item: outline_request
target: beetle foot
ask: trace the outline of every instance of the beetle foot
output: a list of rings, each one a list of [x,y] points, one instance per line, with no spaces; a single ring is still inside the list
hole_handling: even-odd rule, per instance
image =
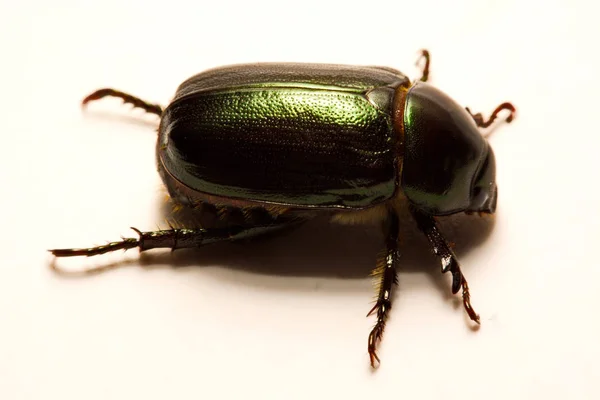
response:
[[[384,329],[385,322],[378,321],[372,330],[369,335],[368,342],[368,351],[370,359],[370,363],[372,368],[376,368],[380,365],[380,360],[377,354],[376,355],[376,350],[377,344],[381,341]]]
[[[369,312],[367,316],[377,313],[377,322],[369,334],[368,343],[368,351],[372,368],[375,368],[381,363],[376,353],[377,344],[381,342],[389,310],[391,309],[391,302],[386,299],[379,299],[374,306]]]
[[[516,109],[510,102],[505,102],[496,107],[487,121],[484,119],[482,114],[480,113],[473,114],[467,106],[466,110],[472,117],[478,127],[485,128],[489,127],[494,121],[497,117],[500,112],[506,110],[510,112],[505,121],[508,123],[512,122],[516,115]]]
[[[125,250],[138,247],[140,243],[138,239],[130,238],[123,238],[123,240],[109,243],[105,245],[87,248],[56,249],[48,250],[56,257],[63,257],[84,256],[88,257],[107,253],[122,249]]]
[[[82,106],[86,106],[88,102],[95,101],[101,99],[105,97],[116,97],[122,99],[124,103],[131,104],[135,108],[139,108],[145,111],[156,115],[161,116],[163,111],[162,107],[158,105],[149,103],[136,97],[123,92],[108,88],[104,88],[96,91],[87,96],[82,102]]]
[[[417,67],[418,66],[422,63],[422,60],[424,60],[424,65],[422,71],[422,75],[420,79],[419,80],[423,82],[427,82],[429,77],[430,65],[430,54],[428,50],[422,48],[421,53],[421,54],[416,63]]]
[[[472,320],[478,324],[480,323],[480,319],[479,315],[475,312],[471,304],[470,299],[470,293],[468,284],[459,266],[458,262],[453,258],[454,261],[451,265],[450,271],[452,275],[452,293],[455,294],[461,289],[462,289],[463,306],[469,317]]]
[[[470,294],[468,285],[463,275],[462,284],[462,290],[463,304],[466,311],[470,319],[476,323],[480,325],[480,316],[476,313],[471,304],[470,299]]]

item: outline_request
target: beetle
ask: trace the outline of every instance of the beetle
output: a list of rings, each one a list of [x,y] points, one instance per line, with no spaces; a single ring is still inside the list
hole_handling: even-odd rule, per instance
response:
[[[376,350],[381,339],[392,302],[392,290],[397,278],[399,259],[399,206],[406,201],[419,230],[426,236],[445,273],[451,272],[453,295],[462,289],[463,306],[471,320],[479,324],[479,317],[471,305],[469,287],[454,253],[438,227],[436,217],[460,213],[494,214],[498,192],[495,180],[495,158],[491,146],[478,130],[491,125],[501,111],[508,111],[507,122],[512,122],[516,111],[511,103],[501,103],[486,121],[481,113],[473,114],[429,83],[430,53],[423,49],[417,64],[423,64],[421,78],[413,81],[398,70],[386,67],[291,63],[266,63],[225,66],[200,73],[183,82],[166,108],[113,89],[101,89],[84,98],[83,104],[112,96],[160,117],[156,154],[158,172],[173,202],[182,208],[217,217],[213,224],[144,232],[135,228],[138,238],[126,238],[97,247],[49,250],[56,257],[93,256],[121,249],[192,248],[222,241],[231,241],[262,235],[293,226],[320,215],[329,215],[334,222],[347,223],[382,224],[385,236],[385,250],[378,260],[374,272],[379,282],[377,302],[367,315],[376,314],[376,322],[368,337],[368,352],[373,368],[380,363]]]

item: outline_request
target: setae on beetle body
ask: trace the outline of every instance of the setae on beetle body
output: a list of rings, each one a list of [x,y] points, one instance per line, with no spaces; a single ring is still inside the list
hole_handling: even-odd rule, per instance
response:
[[[215,216],[212,224],[138,233],[139,238],[129,238],[92,248],[50,250],[56,257],[97,255],[120,249],[186,248],[255,236],[290,227],[319,215],[330,214],[334,221],[345,223],[382,223],[386,239],[385,250],[375,269],[380,281],[378,300],[369,314],[376,313],[377,321],[368,338],[368,350],[372,366],[379,361],[375,347],[381,339],[389,310],[398,261],[398,209],[401,199],[407,199],[411,213],[441,262],[443,272],[452,272],[452,293],[462,290],[464,307],[472,321],[480,322],[470,303],[469,288],[454,254],[438,228],[434,217],[464,212],[494,213],[497,197],[494,153],[478,128],[489,126],[501,110],[511,111],[506,121],[512,121],[516,109],[508,102],[497,107],[488,120],[461,107],[445,94],[427,83],[430,59],[428,51],[423,51],[425,66],[420,80],[412,82],[401,72],[390,68],[319,64],[270,63],[227,66],[195,75],[180,85],[173,100],[165,109],[114,89],[101,89],[84,98],[84,104],[108,96],[118,97],[161,118],[156,149],[158,171],[174,203],[197,212]]]

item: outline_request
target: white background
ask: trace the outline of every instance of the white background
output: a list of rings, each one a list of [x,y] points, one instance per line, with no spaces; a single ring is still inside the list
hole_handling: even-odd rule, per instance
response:
[[[186,2],[58,1],[48,2],[4,2],[0,8],[0,81],[2,218],[0,260],[0,399],[23,399],[596,399],[600,398],[600,264],[598,260],[600,233],[598,176],[600,68],[598,14],[592,1],[465,1],[259,2]],[[98,102],[82,113],[78,102],[91,91],[108,85],[166,105],[180,82],[203,69],[239,62],[288,61],[386,65],[418,77],[414,61],[423,46],[432,52],[431,81],[464,105],[487,114],[500,102],[510,100],[519,108],[514,124],[498,126],[490,140],[498,160],[499,208],[494,224],[475,217],[457,217],[442,224],[462,263],[482,325],[478,331],[471,329],[457,296],[450,296],[450,276],[443,276],[426,243],[409,220],[403,228],[403,260],[393,308],[380,350],[382,366],[372,373],[365,346],[374,318],[365,318],[374,294],[368,273],[383,242],[376,229],[333,227],[319,220],[294,233],[252,246],[221,245],[196,251],[154,251],[140,258],[136,251],[99,258],[60,260],[63,268],[116,267],[104,273],[77,278],[60,276],[50,270],[49,248],[86,246],[132,234],[129,225],[148,230],[164,225],[160,209],[165,197],[153,165],[156,119],[113,100]]]

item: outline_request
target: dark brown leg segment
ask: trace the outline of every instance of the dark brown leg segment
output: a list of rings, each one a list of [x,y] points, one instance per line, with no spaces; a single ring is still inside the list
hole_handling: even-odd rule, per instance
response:
[[[139,252],[157,248],[169,248],[173,250],[184,248],[191,248],[198,247],[221,241],[231,241],[260,235],[286,227],[292,221],[282,221],[267,225],[247,226],[236,226],[232,227],[203,229],[204,228],[186,229],[173,229],[143,232],[135,228],[131,228],[138,234],[139,238],[124,238],[120,241],[111,242],[105,245],[87,248],[55,249],[49,250],[55,257],[94,256],[120,250],[138,248]]]
[[[483,117],[481,113],[473,114],[467,106],[466,110],[473,118],[477,126],[482,128],[486,128],[490,126],[494,121],[497,117],[500,112],[507,109],[510,113],[507,117],[505,121],[509,123],[513,120],[516,114],[516,109],[510,102],[506,102],[499,105],[493,112],[487,122]]]
[[[120,91],[108,88],[104,88],[96,91],[87,96],[82,102],[82,105],[86,105],[87,103],[101,99],[105,97],[116,97],[122,99],[124,103],[131,104],[136,108],[140,108],[146,111],[146,112],[161,116],[163,111],[162,107],[159,105],[149,103],[142,100],[138,98]]]
[[[213,229],[209,230],[201,229],[174,229],[143,232],[135,228],[131,228],[140,236],[137,238],[122,238],[122,240],[109,243],[105,245],[87,248],[59,249],[49,250],[55,257],[90,256],[95,256],[122,249],[125,250],[135,248],[139,248],[140,252],[156,248],[165,248],[176,249],[198,247],[209,243],[227,239],[239,232],[239,230],[225,229]]]
[[[419,228],[425,235],[429,241],[435,254],[441,261],[443,273],[450,271],[453,279],[452,286],[452,293],[455,294],[462,288],[463,305],[471,320],[479,324],[480,320],[479,316],[474,310],[471,304],[470,299],[469,287],[465,278],[460,269],[456,256],[450,248],[447,242],[441,233],[434,218],[431,216],[411,207],[411,212]]]
[[[429,77],[430,67],[430,54],[428,50],[423,49],[422,51],[421,49],[421,55],[417,61],[416,64],[418,67],[422,62],[423,59],[424,61],[424,65],[422,71],[422,75],[420,79],[420,81],[427,82]]]
[[[396,268],[399,257],[398,250],[398,238],[399,224],[398,217],[395,212],[390,212],[387,223],[386,230],[386,249],[379,260],[373,275],[378,276],[380,280],[379,285],[378,297],[376,303],[367,316],[376,312],[377,317],[377,321],[370,334],[368,340],[368,351],[371,365],[374,369],[380,362],[379,358],[376,353],[377,344],[381,341],[389,311],[392,305],[392,298],[391,300],[393,286],[397,283],[397,273]]]

